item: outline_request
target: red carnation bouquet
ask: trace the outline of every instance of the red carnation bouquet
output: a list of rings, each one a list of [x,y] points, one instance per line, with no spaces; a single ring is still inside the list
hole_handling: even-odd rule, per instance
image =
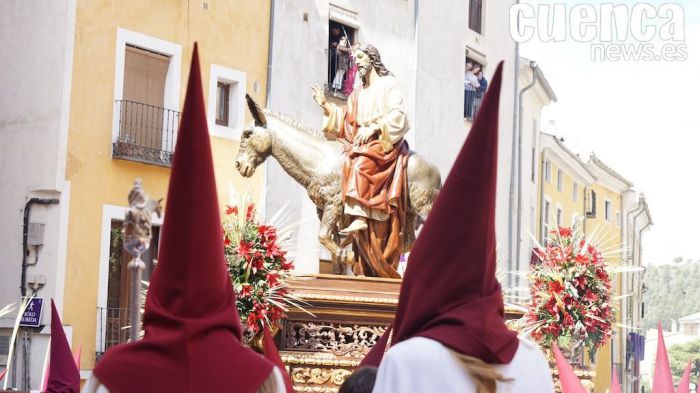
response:
[[[540,262],[533,265],[529,274],[531,299],[525,316],[526,328],[534,339],[549,349],[555,341],[560,347],[569,348],[572,354],[579,353],[583,348],[587,348],[592,358],[596,351],[610,339],[615,316],[611,301],[611,284],[606,264],[599,250],[592,244],[588,243],[575,223],[574,228],[560,227],[550,232],[546,246],[534,250]]]
[[[236,292],[238,311],[248,339],[260,333],[266,325],[273,330],[278,326],[290,306],[297,306],[298,299],[294,297],[285,281],[293,268],[293,263],[287,259],[286,252],[282,250],[276,227],[258,223],[254,203],[244,203],[240,209],[236,206],[228,206],[223,224],[222,223],[226,258],[230,275]]]

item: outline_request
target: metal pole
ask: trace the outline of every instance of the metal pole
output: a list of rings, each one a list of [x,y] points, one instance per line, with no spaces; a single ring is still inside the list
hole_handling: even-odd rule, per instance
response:
[[[140,308],[141,298],[141,288],[142,274],[145,267],[144,263],[140,258],[140,254],[137,254],[128,265],[131,279],[130,284],[130,296],[129,300],[130,314],[130,341],[136,341],[139,339],[141,322],[141,312]]]
[[[137,341],[140,335],[141,325],[141,287],[142,275],[145,265],[140,256],[148,250],[152,236],[151,217],[154,212],[160,217],[162,209],[160,202],[151,199],[142,188],[140,179],[136,179],[128,197],[130,207],[126,213],[122,231],[123,235],[123,248],[134,257],[128,265],[130,273],[130,289],[129,306],[130,328],[130,341]]]

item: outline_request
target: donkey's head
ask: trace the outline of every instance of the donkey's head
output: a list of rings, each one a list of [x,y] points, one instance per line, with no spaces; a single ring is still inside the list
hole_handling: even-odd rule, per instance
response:
[[[243,131],[241,138],[238,154],[235,162],[235,166],[242,176],[249,177],[253,175],[257,167],[270,155],[271,147],[270,135],[267,129],[267,121],[264,112],[252,98],[246,93],[246,98],[249,109],[254,120],[252,124]]]

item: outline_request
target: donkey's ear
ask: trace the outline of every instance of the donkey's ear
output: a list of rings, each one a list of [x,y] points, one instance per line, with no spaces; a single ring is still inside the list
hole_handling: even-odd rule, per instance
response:
[[[255,123],[255,126],[262,127],[266,127],[267,123],[266,118],[263,111],[250,95],[246,93],[246,98],[247,104]]]

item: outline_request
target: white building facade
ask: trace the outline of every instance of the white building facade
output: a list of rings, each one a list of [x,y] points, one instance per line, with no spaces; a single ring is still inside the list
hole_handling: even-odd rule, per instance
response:
[[[59,312],[62,308],[66,258],[66,250],[70,186],[65,180],[66,157],[72,69],[76,4],[74,0],[59,0],[48,2],[0,2],[0,42],[6,53],[0,65],[0,84],[6,88],[0,98],[0,172],[3,184],[0,190],[0,214],[3,218],[0,228],[0,247],[3,251],[0,266],[0,307],[10,303],[19,303],[22,295],[31,296],[39,290],[44,301],[42,317],[43,325],[50,320],[49,298],[55,299]],[[30,328],[20,333],[16,346],[14,364],[9,370],[10,386],[27,387],[35,385],[41,376],[33,370],[41,370],[50,330],[48,326],[39,332]],[[0,320],[0,370],[4,369],[8,360],[6,356],[15,315],[11,314]],[[32,372],[24,373],[25,363]],[[31,359],[26,353],[34,353]]]
[[[273,1],[268,107],[276,111],[290,114],[315,127],[321,124],[322,112],[311,97],[310,85],[328,83],[328,66],[329,26],[339,22],[351,37],[351,43],[368,43],[378,47],[384,63],[400,82],[408,112],[411,129],[406,138],[411,148],[439,168],[444,181],[471,125],[471,121],[464,119],[464,66],[466,57],[484,65],[484,74],[489,81],[499,61],[505,61],[500,105],[499,168],[497,211],[497,228],[499,269],[507,270],[509,196],[516,76],[515,45],[510,35],[508,18],[511,1],[495,2],[444,0],[439,7],[417,0],[378,2],[367,0],[318,0],[311,2]],[[321,269],[318,261],[330,258],[317,240],[318,220],[315,207],[308,198],[305,191],[288,176],[273,159],[266,164],[267,189],[264,206],[268,217],[286,205],[291,214],[290,222],[301,222],[298,232],[296,266],[298,273],[318,273]],[[342,100],[329,94],[331,101],[342,104]]]

